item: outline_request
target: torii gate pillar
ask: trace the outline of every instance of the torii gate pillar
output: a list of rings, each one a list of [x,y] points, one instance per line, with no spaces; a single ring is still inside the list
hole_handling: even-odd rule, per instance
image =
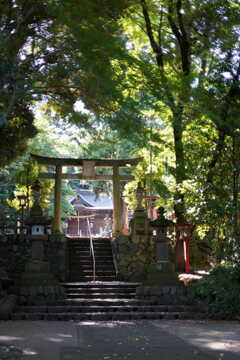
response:
[[[122,214],[121,207],[121,201],[120,186],[119,169],[117,166],[113,166],[113,179],[112,177],[113,183],[113,236],[117,236],[121,234],[122,230],[122,225],[121,212]]]
[[[62,174],[62,166],[57,165],[56,168],[55,179],[54,198],[54,227],[53,225],[54,233],[56,234],[60,234],[62,233],[61,222],[61,204],[62,194],[61,190]]]

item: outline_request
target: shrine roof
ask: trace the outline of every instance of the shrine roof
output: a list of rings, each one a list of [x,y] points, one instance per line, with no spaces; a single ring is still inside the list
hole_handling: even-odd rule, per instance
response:
[[[77,193],[77,198],[76,198],[72,201],[72,205],[75,205],[75,207],[79,206],[80,207],[100,209],[111,209],[113,208],[113,204],[112,199],[106,196],[101,195],[98,197],[96,197],[96,194],[90,190],[78,190]]]

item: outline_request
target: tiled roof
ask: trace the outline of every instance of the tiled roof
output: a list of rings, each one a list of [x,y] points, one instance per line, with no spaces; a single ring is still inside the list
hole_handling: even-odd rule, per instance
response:
[[[97,208],[112,209],[113,205],[112,198],[110,198],[105,195],[100,194],[100,196],[96,198],[96,194],[90,190],[78,190],[77,193],[77,198],[76,198],[72,201],[72,205],[83,207]]]

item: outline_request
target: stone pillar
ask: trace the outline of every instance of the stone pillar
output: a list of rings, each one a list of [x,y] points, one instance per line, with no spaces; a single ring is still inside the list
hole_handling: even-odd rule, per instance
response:
[[[62,171],[62,167],[60,166],[56,166],[55,184],[54,195],[54,229],[53,229],[55,234],[60,234],[62,233],[61,220],[61,196],[62,198],[61,189],[61,184],[62,178],[61,180]]]
[[[165,218],[164,213],[164,208],[160,207],[158,211],[158,218],[150,223],[154,234],[153,239],[155,242],[155,263],[152,263],[150,269],[148,276],[148,284],[164,285],[165,286],[176,285],[179,283],[177,274],[175,273],[173,264],[169,261],[168,246],[169,239],[168,238],[168,233],[169,229],[173,226],[173,222]]]
[[[128,216],[128,205],[124,200],[123,198],[122,201],[122,230],[123,234],[127,234],[129,233]]]
[[[113,166],[113,232],[114,236],[116,236],[120,235],[122,231],[121,222],[121,201],[120,188],[119,169],[117,166]]]

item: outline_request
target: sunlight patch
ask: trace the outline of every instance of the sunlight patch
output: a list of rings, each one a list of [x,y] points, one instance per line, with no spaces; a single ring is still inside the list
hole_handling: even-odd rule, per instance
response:
[[[23,354],[26,355],[36,355],[39,353],[31,349],[27,348],[25,349],[23,349]]]
[[[0,341],[9,341],[20,340],[24,340],[24,338],[22,337],[5,336],[0,336]]]
[[[226,350],[226,344],[222,342],[210,342],[207,346],[212,349],[215,350]]]

